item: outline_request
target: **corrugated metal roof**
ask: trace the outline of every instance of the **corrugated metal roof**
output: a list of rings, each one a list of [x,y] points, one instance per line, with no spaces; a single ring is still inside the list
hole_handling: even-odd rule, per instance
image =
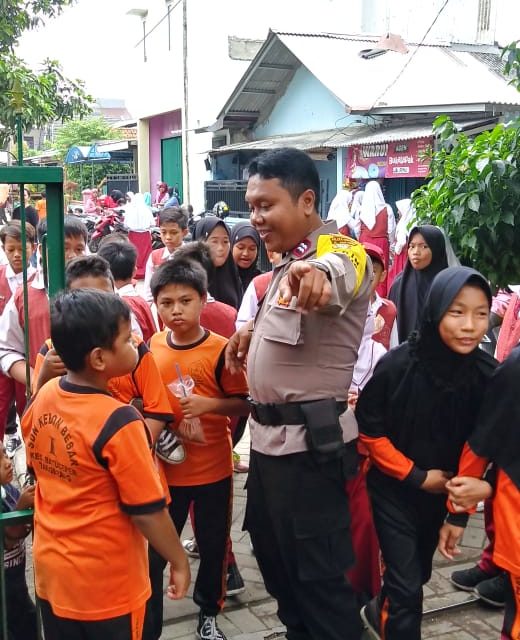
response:
[[[498,72],[499,66],[486,55],[476,55],[479,47],[469,47],[466,51],[451,45],[408,45],[409,51],[406,55],[390,51],[376,58],[365,60],[358,55],[360,50],[373,48],[378,39],[365,36],[335,34],[289,33],[272,31],[218,117],[226,118],[235,114],[255,114],[259,118],[268,116],[278,98],[285,90],[297,68],[302,64],[343,103],[347,111],[364,113],[370,110],[386,109],[417,110],[426,105],[429,111],[458,109],[442,109],[448,106],[462,108],[467,105],[469,111],[484,111],[490,105],[504,105],[520,107],[520,95]]]
[[[405,125],[396,127],[378,128],[362,125],[352,126],[342,129],[337,129],[307,132],[232,144],[210,150],[210,154],[219,154],[242,150],[270,150],[289,146],[308,151],[322,149],[331,149],[344,148],[361,144],[373,144],[408,140],[432,136],[432,125],[421,124],[423,125]],[[467,120],[456,123],[460,130],[478,126],[482,121]]]

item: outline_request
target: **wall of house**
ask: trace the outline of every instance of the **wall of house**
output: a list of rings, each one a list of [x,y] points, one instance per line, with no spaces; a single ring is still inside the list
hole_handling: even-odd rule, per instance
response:
[[[157,116],[148,119],[149,155],[149,163],[150,191],[154,193],[156,182],[161,180],[161,141],[166,138],[170,138],[179,134],[182,124],[181,110],[179,109],[174,111]]]
[[[284,95],[280,98],[266,121],[257,126],[254,131],[254,137],[258,139],[279,135],[283,135],[318,130],[333,129],[339,126],[346,126],[350,122],[360,118],[347,115],[341,102],[313,75],[305,67],[301,66],[296,72]]]

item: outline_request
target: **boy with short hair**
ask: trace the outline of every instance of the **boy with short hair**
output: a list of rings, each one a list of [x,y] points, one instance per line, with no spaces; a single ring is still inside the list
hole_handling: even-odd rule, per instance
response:
[[[140,337],[133,335],[139,355],[135,369],[130,374],[109,381],[109,390],[116,399],[126,404],[137,403],[155,442],[167,424],[171,423],[174,419],[166,391],[162,384],[162,380],[150,350]],[[67,290],[74,290],[82,288],[95,289],[113,294],[114,284],[108,262],[99,255],[91,255],[77,258],[68,263],[65,274]],[[36,394],[42,386],[51,379],[65,374],[65,367],[52,345],[52,341],[48,338],[41,348],[36,360],[33,377],[34,381],[33,389]]]
[[[174,413],[182,417],[177,423],[182,432],[184,420],[200,419],[205,445],[184,439],[186,459],[183,463],[165,467],[172,500],[170,513],[178,532],[182,532],[191,503],[193,503],[200,557],[200,566],[195,585],[193,599],[200,609],[197,633],[200,640],[226,640],[217,625],[216,617],[223,605],[232,494],[232,450],[228,416],[248,414],[249,408],[246,398],[249,390],[243,370],[233,375],[224,366],[224,353],[227,343],[226,339],[203,328],[200,322],[201,313],[207,297],[207,276],[202,267],[191,260],[174,259],[160,266],[152,278],[151,289],[160,315],[167,329],[152,338],[150,346],[166,386],[176,379],[190,376],[194,382],[193,394],[179,399],[168,391]],[[146,640],[156,640],[161,636],[162,622],[162,576],[164,562],[154,549],[150,549],[152,584],[151,610],[155,632]]]
[[[0,317],[7,304],[23,281],[22,238],[21,222],[15,220],[2,227],[0,231],[0,241],[9,264],[0,266]],[[25,387],[0,371],[0,444],[4,439],[4,430],[7,435],[6,447],[8,455],[12,455],[21,445],[21,441],[17,434],[16,415],[14,400],[16,395],[18,411],[21,416],[25,405]],[[35,249],[35,228],[31,225],[26,223],[26,231],[27,275],[29,280],[34,276],[35,270],[30,264],[30,259]]]
[[[187,225],[188,221],[185,213],[178,207],[168,207],[159,212],[158,221],[161,237],[164,247],[152,251],[146,263],[144,283],[144,299],[151,305],[153,302],[153,296],[150,287],[151,278],[158,267],[166,261],[171,259],[174,253],[182,244],[184,239],[188,232]]]
[[[29,595],[25,572],[26,557],[25,538],[31,530],[31,525],[7,526],[4,532],[4,555],[3,559],[5,574],[7,626],[9,640],[37,640],[37,624],[35,607]],[[28,486],[21,492],[12,484],[13,476],[13,466],[2,446],[0,446],[0,476],[1,498],[1,513],[32,508],[34,504],[34,486]]]
[[[136,318],[141,330],[144,341],[148,342],[157,329],[154,319],[149,306],[145,300],[138,294],[133,282],[136,273],[137,251],[133,244],[121,239],[113,240],[108,235],[100,244],[97,254],[107,260],[114,278],[116,293],[122,297],[129,306]]]
[[[7,305],[0,320],[0,367],[4,374],[25,385],[24,315],[23,288],[19,287]],[[50,334],[49,300],[44,281],[43,272],[39,270],[28,287],[29,323],[29,365],[34,368],[36,357],[41,346]],[[64,245],[66,262],[79,255],[85,254],[88,237],[87,229],[82,221],[71,215],[65,215],[64,220]],[[37,231],[40,251],[42,239],[47,232],[47,223],[45,219],[40,221]]]
[[[145,605],[150,594],[145,537],[171,565],[169,597],[177,600],[186,594],[190,578],[189,565],[167,512],[164,494],[150,451],[151,436],[139,413],[133,408],[119,402],[108,393],[109,380],[132,373],[139,358],[131,334],[129,309],[117,295],[98,291],[77,290],[57,295],[52,304],[51,333],[53,345],[68,371],[64,377],[55,379],[42,387],[24,416],[22,426],[27,446],[28,464],[36,475],[34,556],[37,595],[40,600],[44,632],[55,640],[91,637],[139,640],[142,634]]]

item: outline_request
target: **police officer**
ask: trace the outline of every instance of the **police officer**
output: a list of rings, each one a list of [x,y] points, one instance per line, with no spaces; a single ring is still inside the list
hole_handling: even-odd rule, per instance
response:
[[[367,312],[372,269],[363,249],[356,241],[337,235],[336,222],[324,224],[318,214],[320,183],[314,162],[303,152],[288,148],[263,153],[250,164],[246,197],[251,209],[251,220],[268,250],[284,253],[256,318],[231,338],[226,354],[226,364],[232,370],[244,365],[246,355],[251,398],[251,453],[245,526],[249,532],[267,590],[277,599],[279,619],[286,625],[288,640],[358,640],[362,630],[354,593],[344,574],[353,561],[349,528],[349,508],[344,488],[346,477],[355,471],[357,426],[345,403]]]

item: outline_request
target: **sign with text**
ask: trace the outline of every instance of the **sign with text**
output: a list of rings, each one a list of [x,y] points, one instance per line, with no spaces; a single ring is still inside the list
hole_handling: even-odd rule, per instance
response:
[[[427,156],[432,144],[432,137],[427,137],[412,140],[373,144],[354,145],[348,148],[346,166],[345,177],[356,179],[398,178],[402,177],[425,178],[429,171],[430,160]]]
[[[432,137],[402,141],[392,142],[388,144],[388,151],[385,176],[387,178],[411,177],[416,178],[425,178],[429,171],[430,160],[428,154],[432,145]]]

